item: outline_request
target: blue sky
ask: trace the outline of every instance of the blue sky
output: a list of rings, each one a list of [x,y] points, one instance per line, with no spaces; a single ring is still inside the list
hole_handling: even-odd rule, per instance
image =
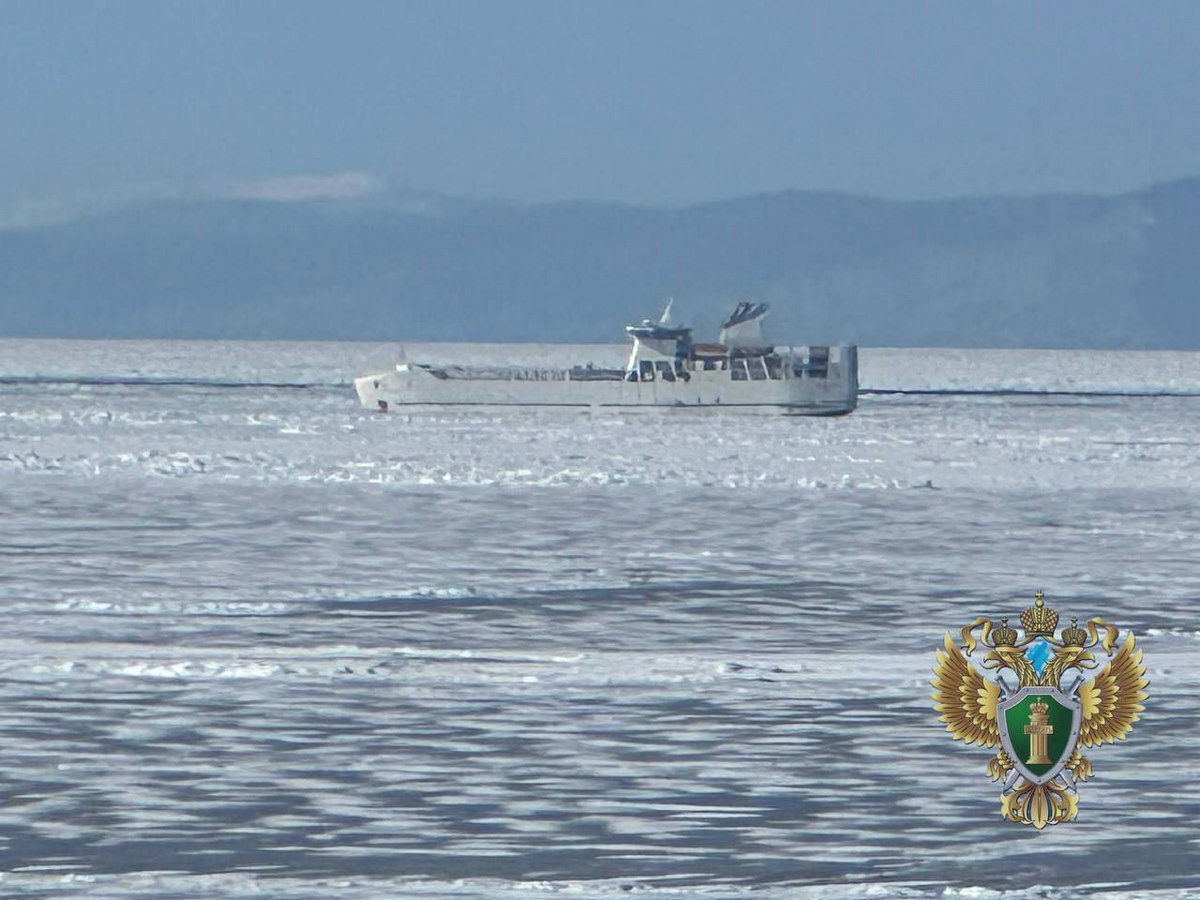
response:
[[[792,188],[848,191],[903,198],[1069,191],[1115,192],[1200,172],[1200,3],[1075,2],[654,2],[51,2],[0,5],[0,207],[43,198],[115,195],[127,190],[215,189],[324,184],[351,191],[382,183],[441,192],[532,200],[583,198],[646,203],[675,203]]]

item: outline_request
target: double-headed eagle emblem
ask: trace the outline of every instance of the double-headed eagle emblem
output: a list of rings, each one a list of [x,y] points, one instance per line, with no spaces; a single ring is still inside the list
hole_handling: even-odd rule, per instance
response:
[[[1044,604],[1044,593],[1037,591],[1034,604],[1021,614],[1021,634],[1003,617],[998,624],[982,616],[962,630],[963,654],[947,633],[934,670],[934,707],[954,739],[1000,749],[986,767],[993,781],[1003,781],[1000,812],[1007,819],[1039,828],[1071,820],[1077,816],[1077,785],[1093,775],[1091,763],[1078,749],[1124,739],[1139,718],[1147,684],[1141,655],[1130,632],[1117,650],[1118,629],[1099,618],[1089,620],[1084,629],[1073,622],[1055,638],[1059,614]],[[1099,645],[1111,659],[1090,681],[1085,674],[1100,665],[1091,650]],[[987,648],[980,665],[994,676],[989,678],[967,659],[980,646]]]

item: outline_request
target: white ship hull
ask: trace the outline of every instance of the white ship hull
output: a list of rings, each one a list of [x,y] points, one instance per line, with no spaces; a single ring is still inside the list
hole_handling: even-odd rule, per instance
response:
[[[688,371],[686,377],[665,378],[669,373],[658,371],[652,381],[607,376],[588,370],[516,370],[485,372],[402,363],[392,371],[364,376],[354,380],[357,394],[364,407],[385,411],[417,407],[484,406],[537,407],[571,407],[597,409],[705,408],[735,412],[778,412],[795,415],[843,415],[855,410],[857,403],[857,353],[855,347],[841,347],[820,374],[755,364],[753,360],[732,371],[742,361],[730,362],[726,369]]]

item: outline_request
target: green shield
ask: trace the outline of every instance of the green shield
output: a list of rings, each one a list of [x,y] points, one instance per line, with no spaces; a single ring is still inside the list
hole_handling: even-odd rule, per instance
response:
[[[1025,694],[1003,710],[1004,724],[1014,761],[1039,779],[1055,767],[1074,746],[1076,735],[1074,725],[1076,709],[1061,702],[1057,691]]]

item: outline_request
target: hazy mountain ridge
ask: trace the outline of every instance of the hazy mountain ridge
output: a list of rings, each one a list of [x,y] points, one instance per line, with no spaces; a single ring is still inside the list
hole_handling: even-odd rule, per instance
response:
[[[1115,196],[1058,195],[909,202],[796,190],[667,209],[599,203],[523,204],[460,200],[413,192],[357,201],[282,202],[248,199],[166,200],[142,203],[61,224],[0,231],[0,336],[620,341],[622,323],[654,313],[672,295],[680,317],[710,335],[735,298],[767,300],[775,309],[769,333],[786,342],[854,340],[867,345],[904,345],[1200,348],[1200,177]]]

